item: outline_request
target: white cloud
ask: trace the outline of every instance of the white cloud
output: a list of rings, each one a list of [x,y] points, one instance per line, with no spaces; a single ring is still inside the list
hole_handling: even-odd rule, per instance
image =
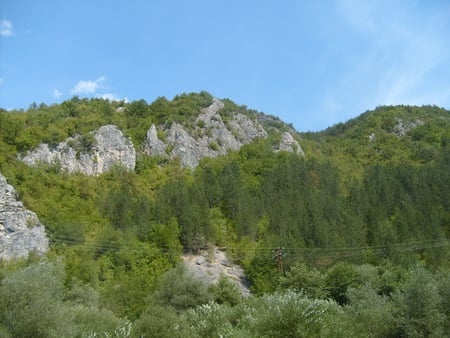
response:
[[[62,96],[62,91],[61,93],[58,89],[54,89],[52,93],[54,98],[58,99],[59,98]]]
[[[0,21],[0,36],[8,37],[14,35],[14,32],[12,23],[9,21],[4,19]]]
[[[71,93],[76,95],[81,94],[92,94],[94,93],[99,89],[103,88],[102,84],[106,79],[105,77],[101,77],[95,80],[86,80],[88,81],[80,80],[70,91]]]
[[[128,102],[128,98],[120,98],[114,94],[112,93],[106,93],[96,96],[98,97],[106,100],[113,101],[121,101]]]
[[[98,95],[98,97],[106,100],[113,101],[117,101],[119,100],[115,94],[109,93],[103,93],[105,94]]]

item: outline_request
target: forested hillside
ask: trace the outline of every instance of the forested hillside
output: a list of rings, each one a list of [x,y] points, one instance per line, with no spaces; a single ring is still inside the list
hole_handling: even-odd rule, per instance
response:
[[[0,171],[15,189],[26,207],[37,214],[50,239],[50,250],[44,258],[32,254],[26,259],[0,261],[0,337],[91,337],[95,336],[170,337],[442,337],[450,331],[450,249],[450,111],[433,106],[416,107],[404,106],[381,107],[317,133],[298,133],[277,118],[254,111],[226,99],[219,113],[226,125],[238,112],[261,124],[267,133],[222,156],[203,158],[195,168],[185,167],[175,158],[148,155],[142,149],[150,125],[168,126],[179,122],[187,131],[205,127],[195,119],[214,100],[208,92],[181,94],[172,100],[159,98],[150,104],[144,101],[124,102],[75,98],[52,106],[32,104],[27,111],[0,111]],[[52,147],[75,135],[80,136],[79,151],[89,151],[94,141],[90,132],[108,124],[116,125],[131,140],[137,152],[135,170],[129,170],[119,165],[97,176],[66,172],[57,164],[40,163],[31,167],[20,160],[20,156],[44,143]],[[180,254],[215,247],[225,247],[229,259],[243,266],[253,295],[245,300],[226,279],[207,287],[180,264]],[[284,132],[291,132],[305,154],[276,149]]]

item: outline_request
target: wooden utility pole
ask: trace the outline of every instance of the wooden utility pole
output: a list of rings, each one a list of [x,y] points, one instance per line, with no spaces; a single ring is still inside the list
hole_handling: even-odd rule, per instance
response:
[[[284,253],[285,248],[283,247],[278,247],[273,250],[273,251],[275,254],[275,256],[273,258],[276,260],[278,272],[280,273],[284,273],[283,266],[283,262],[282,260],[286,255],[285,251]]]

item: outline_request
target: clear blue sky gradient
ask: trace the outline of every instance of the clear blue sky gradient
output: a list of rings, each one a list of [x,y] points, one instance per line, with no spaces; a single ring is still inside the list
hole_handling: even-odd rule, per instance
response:
[[[450,0],[390,0],[383,1],[343,0],[316,1],[296,0],[271,1],[265,0],[129,0],[82,0],[72,1],[0,0],[0,107],[7,109],[26,108],[33,102],[50,104],[69,99],[73,96],[152,101],[161,95],[170,98],[180,93],[206,91],[219,98],[229,98],[239,104],[276,116],[293,125],[299,131],[316,131],[347,120],[380,105],[403,104],[421,105],[428,104],[450,108]]]

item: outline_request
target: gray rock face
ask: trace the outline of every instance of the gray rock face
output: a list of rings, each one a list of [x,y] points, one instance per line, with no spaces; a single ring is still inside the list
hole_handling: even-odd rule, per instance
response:
[[[289,132],[284,132],[282,135],[280,142],[279,147],[274,150],[277,151],[285,151],[295,153],[299,155],[304,156],[304,153],[300,145]]]
[[[153,156],[158,156],[156,155],[165,156],[166,154],[166,150],[165,152],[166,147],[165,143],[158,138],[156,126],[152,125],[150,129],[147,132],[146,142],[145,142],[143,146],[146,153]]]
[[[401,119],[398,119],[397,123],[394,128],[394,132],[397,136],[401,137],[405,136],[408,131],[417,127],[418,126],[423,125],[423,121],[419,120],[417,120],[413,122],[407,122]]]
[[[44,226],[40,223],[36,214],[24,208],[23,203],[17,200],[14,188],[8,184],[4,176],[0,174],[0,259],[8,260],[12,258],[26,256],[32,251],[42,254],[48,251],[48,240]]]
[[[219,113],[219,111],[224,105],[220,100],[214,99],[212,104],[203,110],[196,120],[196,124],[190,131],[178,123],[173,123],[169,128],[164,130],[166,137],[165,143],[157,137],[156,127],[152,126],[147,133],[147,138],[143,148],[145,153],[152,156],[157,155],[168,156],[171,158],[179,157],[182,165],[189,167],[196,167],[202,158],[207,157],[214,157],[227,154],[231,150],[237,150],[243,145],[249,143],[257,138],[263,138],[267,137],[267,133],[257,121],[253,121],[243,114],[235,114],[226,124]]]
[[[55,148],[51,150],[47,144],[42,144],[32,151],[25,154],[21,159],[25,163],[32,166],[40,162],[60,165],[61,169],[66,170],[71,173],[76,172],[81,172],[88,175],[97,175],[110,170],[113,165],[121,165],[130,170],[134,170],[136,162],[136,152],[131,141],[125,138],[120,130],[115,125],[106,125],[91,133],[94,143],[83,146],[83,137],[77,137],[69,138],[60,144]]]
[[[214,248],[214,253],[213,257],[209,257],[208,252],[202,251],[197,255],[183,255],[182,258],[186,267],[198,278],[208,284],[217,284],[219,280],[222,276],[226,277],[229,281],[237,287],[243,297],[247,297],[250,295],[250,291],[248,287],[248,281],[243,270],[240,266],[229,262],[224,251]]]

